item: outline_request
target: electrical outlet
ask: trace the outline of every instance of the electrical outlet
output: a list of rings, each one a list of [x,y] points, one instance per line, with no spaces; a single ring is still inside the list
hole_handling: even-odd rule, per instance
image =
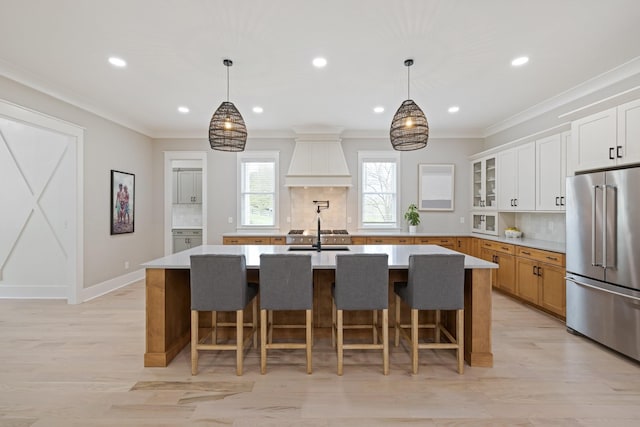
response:
[[[233,217],[228,217],[228,223],[231,224],[233,223]]]
[[[129,269],[130,264],[129,261],[125,261],[124,263],[124,267],[125,269]]]
[[[465,223],[465,217],[460,217],[460,223],[463,224]]]

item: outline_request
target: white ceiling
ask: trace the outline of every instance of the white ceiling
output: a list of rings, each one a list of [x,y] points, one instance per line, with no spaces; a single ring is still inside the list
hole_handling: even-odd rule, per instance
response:
[[[212,113],[226,97],[226,70],[221,61],[226,57],[235,61],[230,70],[231,98],[244,117],[251,137],[269,131],[289,131],[293,128],[326,127],[387,132],[394,112],[407,95],[406,57],[416,60],[411,70],[411,96],[428,116],[432,136],[483,136],[504,120],[640,56],[640,0],[244,0],[91,0],[0,0],[3,19],[0,28],[0,70],[1,74],[109,118],[152,137],[199,136],[205,138]],[[106,60],[114,54],[128,61],[126,69],[115,69]],[[532,59],[525,67],[512,68],[511,59],[526,54]],[[310,65],[315,56],[325,56],[329,64],[322,70]],[[176,112],[180,104],[192,110],[187,116]],[[460,113],[448,114],[448,106],[460,105]],[[385,113],[375,115],[372,110],[377,105],[385,106]],[[260,116],[251,111],[255,104],[265,108]]]

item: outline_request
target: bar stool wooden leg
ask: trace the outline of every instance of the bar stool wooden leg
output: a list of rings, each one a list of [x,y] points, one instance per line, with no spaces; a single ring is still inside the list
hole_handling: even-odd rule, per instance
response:
[[[336,347],[336,327],[337,329],[336,310],[335,302],[332,298],[332,317],[331,338],[331,344],[333,349],[337,348]]]
[[[261,332],[260,342],[261,364],[261,374],[266,374],[266,369],[267,337],[267,310],[262,309],[260,312],[261,320],[260,330]]]
[[[342,377],[343,373],[343,310],[337,310],[337,364],[338,362],[337,369],[337,374]]]
[[[388,309],[382,309],[382,324],[383,346],[383,374],[388,376],[389,372],[389,346],[388,315]]]
[[[418,346],[419,348],[418,336],[419,328],[418,330],[419,310],[415,309],[411,309],[411,350],[412,370],[413,374],[418,374]]]
[[[437,344],[441,342],[441,311],[436,309],[435,314],[435,321],[434,340]]]
[[[212,334],[211,340],[212,338],[212,344],[217,344],[217,312],[212,310],[211,314],[212,316],[211,321],[212,327],[212,331],[211,336]]]
[[[258,345],[258,310],[257,297],[253,299],[252,316],[252,324],[253,344],[254,348],[257,349]]]
[[[199,315],[198,311],[192,310],[191,313],[191,374],[196,375],[198,371],[198,352],[197,347],[199,339]]]
[[[269,311],[268,312],[268,327],[269,325],[268,332],[268,343],[271,344],[273,343],[273,310]]]
[[[457,310],[457,322],[456,341],[458,345],[457,352],[458,370],[459,374],[464,374],[464,310]]]
[[[243,322],[243,310],[237,310],[236,313],[236,366],[236,372],[238,376],[241,376],[243,372],[243,341],[244,343],[243,331],[244,327]]]
[[[400,324],[401,313],[400,308],[401,310],[401,299],[396,293],[395,298],[395,338],[394,342],[396,348],[399,346],[400,336],[400,332],[401,322]]]
[[[379,342],[378,339],[378,311],[376,310],[372,310],[372,340],[373,344],[377,344]]]
[[[307,373],[310,374],[312,373],[312,340],[313,342],[312,333],[313,329],[312,328],[312,310],[306,310],[306,349],[307,369]]]

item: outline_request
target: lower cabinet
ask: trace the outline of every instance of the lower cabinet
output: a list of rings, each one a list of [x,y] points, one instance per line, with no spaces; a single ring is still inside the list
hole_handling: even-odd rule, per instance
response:
[[[223,239],[223,244],[226,245],[278,245],[285,244],[285,238],[281,236],[250,236],[232,237],[224,236]]]
[[[448,249],[455,250],[457,245],[456,238],[450,237],[415,237],[415,244],[422,244],[437,245]]]
[[[172,229],[173,245],[173,253],[179,252],[194,247],[202,245],[202,230],[184,229]]]
[[[515,249],[514,245],[485,240],[481,242],[480,258],[499,265],[498,269],[492,271],[492,286],[513,294],[515,291],[515,259],[514,255]]]
[[[523,247],[519,247],[517,251],[516,264],[516,279],[517,285],[515,294],[519,297],[546,310],[563,318],[566,318],[565,259],[563,254]]]

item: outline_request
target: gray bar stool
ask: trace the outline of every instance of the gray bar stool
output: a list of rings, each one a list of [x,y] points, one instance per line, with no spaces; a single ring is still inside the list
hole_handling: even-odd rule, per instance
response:
[[[457,349],[458,373],[463,374],[464,352],[464,255],[450,254],[425,254],[423,255],[409,255],[408,282],[394,282],[395,302],[395,346],[399,346],[400,334],[408,341],[410,348],[413,375],[418,373],[418,349]],[[444,326],[441,321],[440,310],[456,310],[456,331],[455,338]],[[435,310],[435,323],[419,325],[418,320],[419,310]],[[434,342],[419,342],[418,332],[420,328],[434,328]],[[411,308],[411,325],[401,325],[400,313],[402,301]],[[440,332],[446,336],[449,342],[440,342]],[[411,329],[411,336],[406,333],[405,329]]]
[[[332,313],[332,345],[337,348],[337,375],[343,375],[343,349],[382,349],[383,355],[383,374],[388,376],[389,370],[388,319],[389,278],[387,254],[363,254],[351,255],[341,254],[336,256],[335,286],[333,290]],[[365,325],[343,325],[343,310],[373,310],[373,324]],[[373,343],[369,344],[344,344],[344,329],[366,329],[372,329]],[[378,334],[378,310],[382,310],[382,338],[381,343]]]
[[[191,288],[191,349],[192,375],[196,375],[198,370],[198,351],[203,350],[236,350],[236,375],[242,375],[244,350],[253,338],[253,345],[257,348],[257,300],[258,286],[254,283],[247,283],[246,261],[244,255],[228,255],[207,254],[191,256],[190,284]],[[199,334],[199,311],[212,311],[211,345],[205,343],[208,336],[200,339]],[[218,327],[235,326],[236,336],[236,344],[217,344],[217,337]],[[236,323],[217,323],[217,311],[236,311]],[[247,324],[243,323],[244,310],[252,301],[252,322]],[[251,334],[245,339],[243,338],[244,327],[251,327]]]
[[[312,319],[313,297],[313,279],[311,259],[311,255],[293,254],[260,254],[260,300],[261,322],[261,373],[266,374],[267,349],[306,349],[306,367],[308,375],[312,373]],[[304,325],[297,325],[287,324],[273,325],[273,310],[305,310],[306,321]],[[273,343],[273,328],[305,328],[305,343],[288,343],[283,342]]]

